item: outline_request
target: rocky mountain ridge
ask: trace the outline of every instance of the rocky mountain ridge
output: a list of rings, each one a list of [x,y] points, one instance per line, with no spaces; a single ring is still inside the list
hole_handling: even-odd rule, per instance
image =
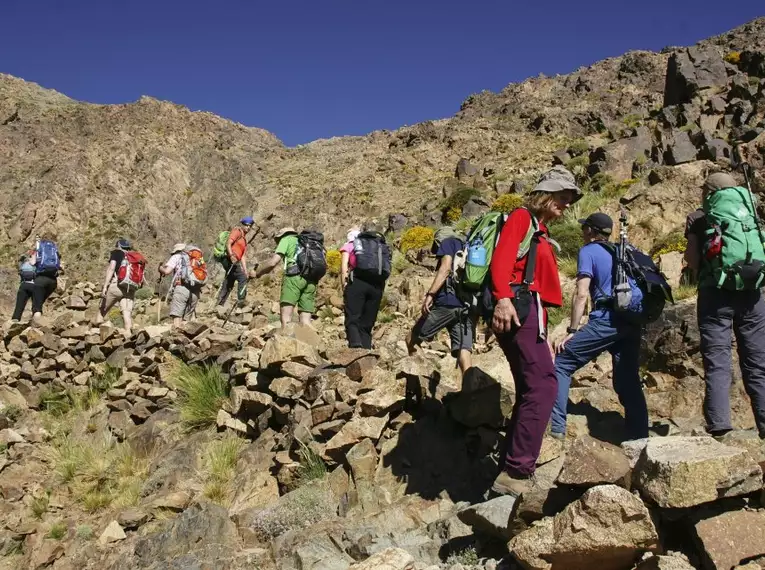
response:
[[[25,243],[47,228],[57,234],[65,256],[78,278],[97,278],[105,254],[118,236],[129,236],[151,257],[162,257],[170,245],[184,239],[210,247],[217,232],[254,210],[265,235],[280,225],[316,226],[326,231],[329,246],[339,241],[347,230],[336,223],[403,214],[403,225],[439,223],[444,215],[442,204],[466,186],[472,189],[469,208],[461,193],[451,216],[466,219],[483,211],[502,193],[526,190],[553,155],[576,171],[582,184],[595,191],[608,189],[589,204],[612,209],[628,188],[635,223],[655,226],[635,236],[646,245],[677,228],[696,199],[689,191],[708,168],[729,165],[731,141],[749,137],[754,166],[762,168],[763,74],[763,18],[690,48],[669,48],[662,53],[632,52],[559,77],[530,79],[495,93],[483,92],[467,99],[455,117],[358,137],[340,137],[287,149],[270,133],[146,97],[135,103],[109,106],[75,102],[62,95],[6,75],[0,76],[0,182],[4,230],[0,236],[0,259],[9,267]],[[471,168],[454,173],[459,160],[468,160]],[[264,238],[257,243],[261,250],[271,244]]]

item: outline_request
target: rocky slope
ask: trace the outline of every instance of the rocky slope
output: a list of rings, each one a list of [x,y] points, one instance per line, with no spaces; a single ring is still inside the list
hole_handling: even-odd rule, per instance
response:
[[[650,439],[621,445],[622,411],[610,386],[610,359],[600,359],[578,374],[572,387],[568,441],[545,439],[535,490],[518,501],[507,498],[485,500],[500,456],[504,420],[515,398],[510,371],[498,348],[481,332],[475,360],[480,369],[460,383],[444,336],[409,358],[402,342],[421,295],[413,277],[389,290],[398,310],[375,330],[375,351],[344,349],[338,312],[327,304],[314,330],[298,328],[285,334],[273,327],[279,310],[264,298],[235,313],[227,324],[214,311],[176,331],[156,322],[157,299],[138,302],[139,332],[127,342],[114,325],[90,326],[97,304],[94,285],[80,284],[50,302],[54,311],[34,326],[6,323],[0,346],[0,568],[113,569],[221,568],[302,569],[474,570],[480,568],[586,569],[709,568],[765,568],[765,501],[762,470],[765,446],[751,430],[752,416],[739,377],[732,390],[736,431],[721,443],[703,434],[700,412],[703,383],[692,299],[668,310],[646,335],[644,378],[652,423]]]
[[[167,312],[154,297],[138,302],[138,334],[126,341],[112,323],[93,328],[97,285],[76,282],[98,274],[113,239],[126,234],[153,257],[181,238],[207,244],[220,227],[255,208],[265,234],[284,223],[322,226],[332,246],[345,232],[345,224],[362,217],[391,218],[393,236],[413,224],[437,224],[445,215],[463,225],[501,196],[521,193],[551,161],[568,165],[589,193],[552,231],[570,254],[580,213],[600,207],[614,214],[620,202],[630,208],[634,241],[654,250],[676,285],[681,273],[676,232],[699,198],[695,190],[709,169],[731,167],[731,142],[748,140],[749,159],[762,175],[765,156],[765,19],[692,47],[626,54],[558,78],[538,78],[470,98],[454,118],[361,137],[332,139],[288,150],[270,134],[152,99],[118,107],[84,104],[9,76],[0,76],[0,182],[4,229],[0,241],[9,290],[14,284],[12,261],[24,242],[43,230],[57,233],[70,269],[41,323],[4,325],[0,350],[0,568],[113,569],[217,568],[462,570],[479,568],[612,569],[765,568],[765,497],[763,491],[764,444],[752,433],[753,417],[739,377],[731,390],[736,431],[721,442],[704,436],[700,414],[703,384],[694,298],[679,302],[646,332],[642,370],[652,423],[649,441],[622,444],[622,410],[611,387],[611,359],[603,357],[580,372],[572,385],[569,439],[545,441],[536,489],[519,501],[487,498],[515,391],[505,359],[485,331],[479,331],[475,373],[460,383],[443,336],[409,358],[403,341],[431,275],[433,261],[416,248],[397,259],[371,352],[344,350],[340,299],[334,277],[323,282],[316,330],[275,331],[278,309],[268,279],[250,287],[249,305],[224,324],[223,314],[205,310],[214,287],[208,287],[198,321],[174,332],[156,320]]]

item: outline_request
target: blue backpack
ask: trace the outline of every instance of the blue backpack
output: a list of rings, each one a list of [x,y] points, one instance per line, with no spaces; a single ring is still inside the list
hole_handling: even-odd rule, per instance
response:
[[[58,273],[61,268],[60,261],[60,255],[57,246],[54,242],[47,240],[41,240],[38,245],[36,255],[36,271],[37,275],[43,275],[51,277],[57,277]]]

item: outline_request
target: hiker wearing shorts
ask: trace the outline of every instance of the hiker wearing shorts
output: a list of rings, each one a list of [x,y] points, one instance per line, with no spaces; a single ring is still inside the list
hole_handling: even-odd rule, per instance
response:
[[[562,292],[554,249],[549,239],[546,224],[562,216],[565,210],[582,196],[571,173],[561,168],[546,173],[532,191],[525,197],[524,207],[512,211],[502,229],[499,240],[490,263],[491,291],[495,304],[492,321],[492,328],[510,366],[516,389],[516,398],[507,429],[504,458],[500,459],[501,471],[491,488],[496,493],[518,496],[531,490],[533,476],[545,433],[557,394],[557,384],[553,362],[553,351],[547,339],[547,306],[562,307]],[[533,232],[528,252],[519,257],[521,246],[531,228]]]
[[[274,239],[277,245],[274,254],[258,270],[253,272],[254,277],[259,278],[269,273],[279,265],[283,265],[285,273],[282,280],[280,295],[280,319],[282,328],[286,328],[291,321],[296,306],[299,313],[299,322],[301,326],[309,326],[316,307],[316,298],[317,283],[309,282],[301,274],[289,275],[297,263],[298,241],[298,233],[293,227],[285,227],[276,232]]]
[[[639,373],[640,342],[642,327],[614,312],[613,279],[614,252],[600,243],[607,244],[613,228],[613,220],[604,213],[597,212],[584,219],[579,220],[585,244],[578,253],[576,289],[573,294],[571,318],[566,337],[556,344],[555,373],[558,385],[558,396],[553,410],[551,424],[551,435],[559,440],[565,438],[567,408],[571,378],[574,373],[605,351],[611,352],[613,364],[613,386],[625,411],[625,434],[628,441],[648,437],[648,413]],[[580,328],[588,297],[592,298],[593,306],[587,324]]]
[[[411,331],[407,340],[407,345],[410,355],[414,353],[418,344],[425,340],[432,340],[438,332],[445,328],[449,331],[452,356],[457,359],[462,375],[472,366],[472,355],[475,330],[475,318],[469,314],[465,304],[460,300],[451,284],[451,278],[454,257],[465,248],[463,241],[455,234],[438,244],[434,243],[433,252],[439,260],[436,274],[422,301],[421,316]]]
[[[743,223],[731,223],[725,227],[712,227],[708,220],[707,211],[717,216],[717,206],[736,209],[740,217],[745,209],[754,209],[747,188],[740,187],[733,177],[724,173],[716,173],[709,176],[702,187],[705,209],[697,210],[688,216],[686,226],[687,245],[685,255],[688,268],[698,279],[697,312],[701,351],[705,375],[705,394],[703,409],[707,431],[714,436],[721,436],[733,429],[731,420],[730,389],[732,381],[732,357],[731,334],[735,334],[741,372],[745,389],[750,399],[755,422],[760,438],[765,439],[765,304],[758,284],[740,287],[719,277],[719,267],[714,264],[727,253],[722,247],[727,241],[734,246],[729,250],[735,257],[734,244],[747,243],[742,233]],[[747,233],[760,232],[749,218]],[[725,232],[740,232],[730,238]]]
[[[114,250],[110,253],[109,262],[106,270],[104,282],[101,292],[101,302],[96,320],[97,324],[103,323],[107,314],[115,304],[119,304],[123,319],[125,332],[129,337],[132,333],[132,314],[134,306],[136,288],[118,286],[117,271],[124,261],[127,252],[133,250],[130,242],[125,239],[121,239],[116,242]]]
[[[195,314],[201,291],[201,286],[191,287],[182,282],[181,275],[186,256],[185,251],[187,246],[184,242],[173,245],[171,256],[166,263],[159,266],[159,273],[164,276],[172,275],[172,292],[169,315],[173,320],[173,327],[179,328],[184,320],[190,320]]]
[[[247,281],[248,277],[246,253],[248,243],[246,237],[255,224],[252,217],[248,216],[240,219],[240,226],[231,230],[226,245],[226,256],[221,259],[225,277],[218,298],[218,305],[223,306],[236,285],[238,307],[244,306],[247,293]]]

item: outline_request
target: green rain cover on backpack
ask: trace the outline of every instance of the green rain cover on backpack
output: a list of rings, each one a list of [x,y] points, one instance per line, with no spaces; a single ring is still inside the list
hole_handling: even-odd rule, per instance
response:
[[[227,257],[227,242],[230,235],[230,231],[226,230],[219,233],[215,244],[213,250],[213,257],[220,259]]]
[[[765,249],[763,245],[763,236],[759,227],[753,196],[746,187],[732,187],[718,190],[710,193],[704,198],[703,205],[707,226],[707,237],[704,247],[704,262],[700,281],[702,285],[709,285],[732,290],[756,289],[761,286],[765,267]]]
[[[480,217],[473,225],[467,237],[467,255],[464,272],[459,284],[466,290],[480,293],[486,282],[494,250],[498,242],[503,226],[509,215],[499,212],[489,212]],[[526,235],[519,246],[517,259],[521,259],[528,253],[533,235],[538,225],[532,215],[532,222]]]

